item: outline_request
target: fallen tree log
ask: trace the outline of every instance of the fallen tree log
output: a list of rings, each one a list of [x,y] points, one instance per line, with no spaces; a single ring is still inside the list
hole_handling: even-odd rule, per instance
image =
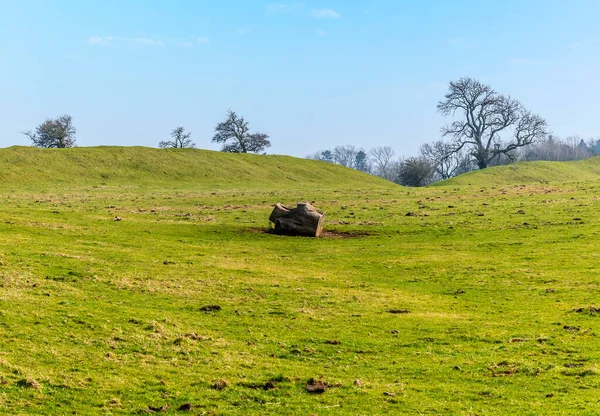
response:
[[[324,219],[324,215],[323,211],[317,209],[307,202],[302,202],[297,204],[297,208],[288,208],[279,203],[275,205],[269,219],[275,226],[274,231],[276,234],[291,235],[308,236],[319,237],[322,231]]]

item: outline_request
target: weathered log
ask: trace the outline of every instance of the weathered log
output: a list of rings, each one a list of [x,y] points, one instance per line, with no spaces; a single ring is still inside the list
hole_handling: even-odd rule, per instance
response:
[[[307,202],[302,202],[297,204],[297,208],[288,208],[279,203],[274,208],[269,218],[269,220],[275,224],[274,232],[278,234],[308,236],[319,237],[322,231],[324,219],[324,215],[323,211],[317,209]]]

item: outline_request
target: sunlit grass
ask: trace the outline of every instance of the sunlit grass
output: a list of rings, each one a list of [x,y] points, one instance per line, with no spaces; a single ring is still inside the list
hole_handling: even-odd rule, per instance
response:
[[[117,180],[101,183],[92,175],[61,184],[36,175],[15,193],[16,178],[8,178],[0,187],[0,387],[0,413],[12,414],[132,414],[168,406],[167,414],[190,413],[178,407],[191,404],[191,414],[256,415],[441,414],[598,414],[600,350],[598,338],[599,242],[598,183],[467,186],[451,185],[426,189],[405,189],[356,174],[355,183],[343,185],[335,170],[332,178],[308,186],[299,170],[279,187],[273,177],[257,185],[250,177],[230,178],[225,190],[218,175],[205,179],[155,180],[150,173],[138,182]],[[273,203],[291,203],[307,198],[326,212],[326,228],[353,238],[284,238],[263,232]],[[309,394],[305,388],[310,378],[324,381],[330,387],[322,394]],[[271,157],[256,161],[268,170]],[[221,310],[202,310],[216,304]]]

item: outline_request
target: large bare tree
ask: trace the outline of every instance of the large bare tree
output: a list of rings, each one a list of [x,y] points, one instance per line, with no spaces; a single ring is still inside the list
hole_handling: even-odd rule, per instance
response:
[[[238,116],[234,111],[229,110],[225,121],[218,124],[215,129],[215,133],[211,142],[223,143],[222,152],[247,153],[251,152],[258,153],[264,151],[264,149],[271,146],[268,135],[263,133],[250,133],[248,124],[243,117]]]
[[[171,136],[172,140],[164,141],[159,142],[159,148],[194,148],[196,147],[195,143],[191,139],[191,132],[185,132],[185,128],[181,127],[178,127],[171,131]]]
[[[453,140],[452,151],[457,152],[464,148],[468,149],[480,169],[486,168],[503,155],[509,156],[516,149],[530,144],[539,139],[546,137],[548,133],[548,127],[546,121],[541,117],[526,110],[519,101],[499,94],[489,86],[471,78],[462,78],[457,81],[449,83],[449,92],[445,95],[445,100],[438,103],[438,111],[445,116],[454,116],[458,114],[461,118],[442,128],[443,137],[449,137]]]
[[[22,133],[31,139],[33,145],[37,147],[48,148],[67,148],[75,146],[75,136],[76,130],[73,124],[71,115],[64,115],[55,119],[48,119],[34,129],[36,130]]]

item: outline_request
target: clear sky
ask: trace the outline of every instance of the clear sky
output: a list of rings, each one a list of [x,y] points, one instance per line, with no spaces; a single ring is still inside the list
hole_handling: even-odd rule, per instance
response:
[[[196,0],[0,0],[0,146],[27,145],[27,138],[20,134],[50,117],[72,114],[77,131],[77,145],[133,145],[156,146],[178,125],[187,128],[200,148],[219,149],[210,142],[214,128],[229,108],[246,117],[252,129],[270,134],[273,145],[269,152],[300,156],[340,144],[352,144],[367,148],[378,145],[391,145],[399,154],[414,155],[422,143],[438,139],[443,120],[436,112],[436,102],[443,98],[448,81],[469,75],[523,102],[530,109],[546,118],[556,135],[600,136],[600,0],[504,0],[500,1],[464,0],[326,0],[322,1]]]

